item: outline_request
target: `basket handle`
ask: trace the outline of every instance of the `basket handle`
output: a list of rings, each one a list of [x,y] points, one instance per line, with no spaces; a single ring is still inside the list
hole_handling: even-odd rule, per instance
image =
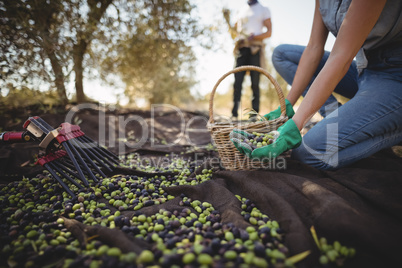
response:
[[[265,75],[275,87],[279,100],[280,103],[281,115],[286,115],[286,107],[285,98],[282,90],[278,83],[267,71],[260,67],[248,65],[244,65],[246,66],[241,66],[233,69],[222,76],[216,83],[211,93],[209,103],[209,122],[210,124],[214,123],[213,114],[213,101],[216,90],[219,85],[225,78],[231,74],[244,71],[257,71]]]

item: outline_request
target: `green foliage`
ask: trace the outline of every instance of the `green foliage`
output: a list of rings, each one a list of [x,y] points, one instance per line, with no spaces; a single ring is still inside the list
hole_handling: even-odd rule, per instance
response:
[[[196,19],[191,15],[193,7],[188,0],[170,1],[156,1],[134,2],[133,7],[136,23],[128,27],[129,31],[112,47],[108,57],[102,63],[102,74],[108,74],[116,72],[126,85],[125,93],[132,99],[139,97],[147,98],[149,104],[156,103],[165,103],[176,104],[188,101],[191,97],[190,88],[194,83],[194,67],[196,60],[192,50],[191,41],[202,34],[204,30],[199,27]]]
[[[198,27],[197,17],[192,13],[194,6],[190,4],[190,0],[166,1],[162,0],[149,1],[119,0],[51,0],[6,0],[0,2],[0,88],[10,82],[15,86],[37,87],[44,84],[53,84],[63,102],[67,103],[66,85],[70,79],[75,79],[76,97],[77,102],[86,101],[83,85],[83,77],[94,78],[101,78],[109,82],[117,76],[126,84],[126,93],[133,97],[144,96],[152,102],[168,102],[175,103],[190,96],[189,89],[194,83],[193,79],[195,58],[190,43],[205,30]]]
[[[0,25],[0,51],[3,55],[0,62],[1,75],[6,83],[12,83],[19,86],[24,85],[30,87],[41,83],[54,84],[56,89],[63,104],[67,104],[67,97],[65,85],[73,70],[75,75],[77,96],[84,100],[84,95],[82,85],[84,57],[96,31],[101,18],[113,0],[88,1],[76,0],[63,1],[59,0],[38,0],[34,1],[16,0],[7,0],[0,3],[0,15],[2,19]]]
[[[64,75],[62,70],[67,67],[68,60],[65,54],[67,42],[61,38],[63,18],[62,14],[63,8],[62,1],[58,0],[48,1],[42,0],[34,1],[11,0],[0,1],[0,52],[1,56],[0,61],[0,77],[5,82],[0,84],[3,88],[8,83],[12,83],[18,85],[37,85],[41,82],[50,83],[54,81],[61,100],[65,101],[67,97],[64,85]]]
[[[19,88],[15,88],[10,84],[7,85],[9,91],[7,95],[0,98],[0,105],[10,110],[15,109],[22,107],[32,106],[36,106],[44,112],[51,111],[53,107],[61,104],[60,99],[56,91],[47,91],[45,92],[29,88],[24,86]]]

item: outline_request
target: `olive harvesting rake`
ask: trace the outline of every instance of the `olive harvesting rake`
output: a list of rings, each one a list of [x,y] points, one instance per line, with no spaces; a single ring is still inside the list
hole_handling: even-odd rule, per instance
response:
[[[97,142],[86,136],[79,126],[68,123],[62,123],[56,130],[40,117],[29,117],[23,126],[26,131],[18,132],[8,132],[0,133],[0,142],[7,143],[25,142],[38,141],[40,150],[39,158],[36,163],[46,168],[49,172],[72,197],[76,196],[63,180],[63,178],[69,181],[80,189],[84,187],[76,180],[80,180],[85,187],[89,186],[87,178],[97,182],[100,177],[106,177],[105,173],[112,172],[115,167],[119,165],[118,158],[115,154],[100,146]]]

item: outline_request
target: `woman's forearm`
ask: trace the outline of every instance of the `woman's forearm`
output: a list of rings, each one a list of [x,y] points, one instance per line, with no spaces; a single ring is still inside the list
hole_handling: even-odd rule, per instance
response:
[[[307,46],[303,53],[298,66],[292,85],[291,89],[287,96],[287,98],[293,106],[297,101],[310,82],[321,60],[324,53],[324,50],[321,48],[313,46]]]
[[[308,45],[303,53],[298,65],[298,67],[292,84],[292,88],[289,93],[287,98],[293,106],[299,98],[310,82],[321,60],[324,53],[324,47],[329,33],[323,22],[319,9],[319,0],[316,0],[316,3],[312,28]]]
[[[325,102],[332,93],[337,85],[347,72],[350,65],[354,58],[366,39],[379,17],[385,4],[386,0],[353,0],[342,24],[333,48],[329,57],[323,68],[315,79],[303,101],[293,118],[294,121],[299,129],[302,129],[307,122],[319,109]]]
[[[320,108],[330,96],[334,90],[337,85],[347,72],[350,65],[353,59],[345,57],[339,55],[328,58],[327,62],[319,74],[314,81],[305,97],[302,102],[293,118],[294,121],[300,130],[304,127],[304,126],[311,118]]]

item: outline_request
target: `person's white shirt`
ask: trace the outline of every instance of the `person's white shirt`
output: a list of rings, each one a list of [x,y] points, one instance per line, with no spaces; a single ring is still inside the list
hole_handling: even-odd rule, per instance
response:
[[[266,20],[271,18],[271,13],[268,7],[265,7],[258,2],[250,6],[248,4],[243,8],[241,10],[237,16],[236,23],[237,21],[237,32],[247,35],[252,35],[250,34],[258,35],[262,33],[264,26],[263,22]]]

